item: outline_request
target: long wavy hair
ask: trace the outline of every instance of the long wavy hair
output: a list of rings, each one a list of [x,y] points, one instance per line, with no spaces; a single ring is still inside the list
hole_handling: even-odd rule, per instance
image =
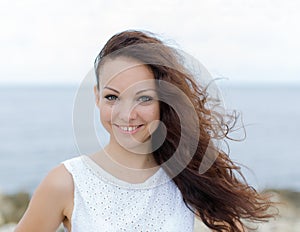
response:
[[[232,139],[228,135],[235,127],[239,115],[232,112],[221,113],[208,105],[211,99],[207,91],[207,86],[203,86],[183,64],[181,59],[176,50],[165,44],[156,36],[149,32],[129,30],[116,34],[107,42],[95,60],[95,70],[97,78],[97,86],[99,90],[99,80],[100,68],[105,62],[106,56],[111,59],[121,56],[138,60],[147,65],[153,73],[156,80],[163,80],[175,86],[183,92],[188,99],[196,113],[197,128],[193,128],[193,123],[187,123],[185,128],[181,126],[181,114],[187,122],[191,122],[196,119],[190,112],[188,107],[182,108],[184,112],[179,112],[165,102],[160,100],[160,118],[166,129],[166,136],[162,145],[152,153],[158,165],[163,164],[174,155],[178,157],[163,167],[168,174],[173,177],[173,180],[181,192],[184,202],[191,211],[200,218],[205,225],[218,232],[227,231],[245,231],[246,226],[243,220],[256,221],[266,221],[274,215],[267,210],[273,205],[268,195],[264,195],[248,185],[240,169],[229,157],[228,153],[214,144],[212,140]],[[158,93],[160,99],[176,99],[176,104],[180,106],[186,105],[186,99],[179,97],[176,92],[166,88]],[[163,128],[159,127],[152,136],[153,145],[160,139],[163,133]],[[202,163],[209,163],[204,172],[199,172]],[[182,168],[177,175],[178,167]],[[200,133],[194,133],[196,129]]]

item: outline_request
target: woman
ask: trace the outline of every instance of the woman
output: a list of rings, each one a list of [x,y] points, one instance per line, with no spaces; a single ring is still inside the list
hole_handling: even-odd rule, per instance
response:
[[[32,231],[55,231],[62,221],[67,231],[176,231],[193,231],[194,217],[199,217],[212,231],[245,231],[244,219],[254,221],[264,221],[273,216],[267,212],[271,204],[267,197],[259,194],[245,182],[236,177],[235,173],[242,175],[239,167],[234,164],[223,150],[218,147],[215,142],[226,138],[238,118],[233,115],[222,114],[215,109],[216,99],[211,100],[206,88],[196,81],[193,75],[183,63],[183,59],[176,50],[166,45],[152,34],[139,31],[125,31],[114,36],[109,40],[96,58],[95,65],[97,84],[94,89],[101,122],[110,135],[109,143],[100,152],[87,156],[80,156],[67,161],[52,170],[39,186],[32,198],[28,209],[16,228],[15,232]]]

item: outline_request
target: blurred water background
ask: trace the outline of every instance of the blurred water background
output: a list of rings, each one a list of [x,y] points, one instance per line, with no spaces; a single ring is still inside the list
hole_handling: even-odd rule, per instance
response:
[[[73,135],[72,120],[73,103],[77,90],[77,86],[0,86],[0,193],[12,193],[20,191],[26,191],[32,193],[47,172],[64,160],[79,155]],[[258,189],[273,188],[287,188],[300,191],[300,152],[298,148],[300,141],[300,109],[298,101],[300,97],[300,85],[284,84],[241,84],[237,85],[225,85],[221,87],[226,105],[229,109],[236,109],[242,112],[243,120],[246,126],[247,137],[245,141],[239,142],[231,142],[230,146],[232,159],[249,167],[242,169],[249,183]]]

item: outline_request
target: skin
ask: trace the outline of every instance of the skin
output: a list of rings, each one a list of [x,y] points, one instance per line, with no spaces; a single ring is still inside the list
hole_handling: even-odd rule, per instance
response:
[[[159,104],[156,98],[154,77],[150,70],[144,65],[139,64],[135,61],[128,59],[118,58],[115,60],[108,61],[102,66],[100,89],[94,88],[96,100],[96,104],[99,109],[101,122],[105,128],[110,134],[110,139],[109,143],[103,150],[91,155],[90,158],[104,169],[118,178],[131,183],[138,183],[143,182],[152,175],[158,169],[151,152],[147,152],[149,147],[147,142],[150,138],[152,132],[156,129],[159,118]],[[72,176],[66,169],[62,163],[50,172],[37,188],[23,217],[16,227],[15,232],[37,232],[41,231],[46,232],[52,232],[56,230],[62,221],[69,232],[71,229],[71,219],[73,208],[74,186]],[[125,126],[139,126],[136,130],[130,132],[124,131],[120,128]],[[141,148],[146,152],[140,153]]]
[[[105,149],[109,151],[110,156],[122,165],[134,168],[144,168],[150,166],[144,162],[152,157],[150,146],[150,136],[156,128],[160,118],[159,103],[157,99],[157,95],[155,89],[155,80],[153,74],[147,67],[127,58],[118,58],[114,60],[106,61],[105,65],[100,70],[100,86],[99,91],[95,86],[96,103],[100,112],[100,119],[103,126],[110,134],[110,139],[109,143]],[[121,129],[128,126],[139,127],[130,132],[127,132]],[[115,75],[112,70],[116,72]]]
[[[73,181],[71,176],[68,172],[63,165],[59,165],[59,166],[50,171],[50,172],[38,187],[33,195],[29,205],[23,217],[16,227],[15,232],[23,232],[27,231],[38,232],[38,231],[51,232],[55,231],[63,221],[65,225],[70,231],[70,224],[71,214],[73,207],[73,194],[74,188]]]
[[[94,154],[90,155],[91,159],[105,170],[121,180],[133,183],[138,183],[143,182],[156,172],[158,168],[149,149],[149,141],[151,134],[157,127],[157,123],[160,114],[158,101],[156,99],[155,91],[149,89],[155,89],[153,74],[147,67],[133,60],[125,58],[119,58],[106,62],[101,69],[100,84],[100,88],[94,87],[96,104],[99,109],[101,122],[105,128],[110,134],[110,140],[108,145],[102,150]],[[71,232],[71,218],[73,209],[74,187],[72,176],[66,169],[62,163],[50,172],[37,188],[23,217],[17,226],[14,232],[51,232],[55,231],[63,221],[65,227]],[[122,131],[119,126],[139,126],[135,133],[129,133]],[[137,92],[147,89],[147,91]],[[150,96],[153,100],[148,100]]]

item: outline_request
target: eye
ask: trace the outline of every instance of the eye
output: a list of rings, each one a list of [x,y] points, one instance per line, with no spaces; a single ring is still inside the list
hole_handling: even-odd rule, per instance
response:
[[[153,100],[153,98],[149,96],[142,96],[138,98],[138,101],[143,102],[148,102],[152,100]]]
[[[119,98],[115,95],[106,95],[105,98],[109,101],[115,101]]]

